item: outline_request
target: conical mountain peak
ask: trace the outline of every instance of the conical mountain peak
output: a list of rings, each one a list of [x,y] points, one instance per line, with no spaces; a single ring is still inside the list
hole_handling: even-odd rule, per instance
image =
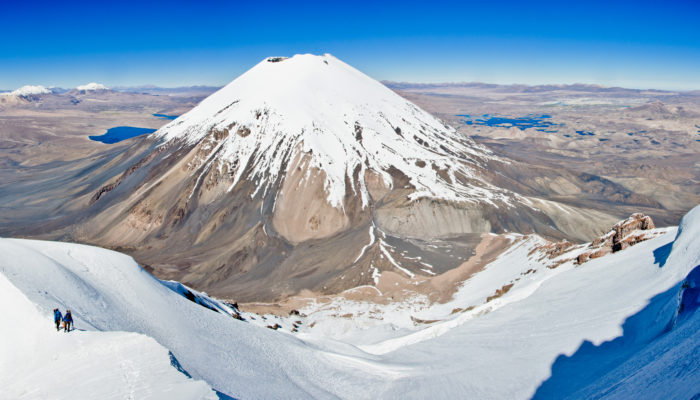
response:
[[[225,138],[216,144],[217,155],[208,162],[227,163],[233,179],[231,189],[242,179],[254,180],[264,193],[291,168],[301,153],[308,156],[305,166],[323,171],[328,203],[341,208],[349,176],[355,193],[361,196],[363,204],[367,204],[368,194],[364,180],[367,171],[379,174],[385,186],[392,187],[393,181],[390,170],[398,170],[408,178],[409,184],[414,190],[410,199],[429,197],[451,200],[471,201],[509,197],[479,179],[473,167],[492,157],[491,153],[375,80],[328,54],[320,56],[305,54],[288,58],[274,57],[267,58],[203,101],[196,107],[160,130],[158,136],[166,140],[183,140],[188,143],[198,143],[214,132],[225,132]]]

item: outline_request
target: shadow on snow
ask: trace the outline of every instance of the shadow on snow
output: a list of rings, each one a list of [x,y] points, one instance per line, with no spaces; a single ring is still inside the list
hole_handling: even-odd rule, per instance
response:
[[[626,319],[622,326],[623,335],[597,345],[585,340],[572,356],[559,355],[551,367],[551,377],[540,384],[532,399],[559,399],[574,395],[579,391],[603,376],[630,358],[645,346],[674,329],[697,310],[700,297],[700,265],[697,265],[685,278],[669,289],[652,297],[647,305],[640,311]],[[658,248],[654,251],[655,262],[663,267],[672,247],[673,242]]]
[[[180,363],[177,359],[172,352],[169,352],[170,362],[171,360],[171,365],[175,368],[181,373],[188,377],[188,378],[192,379],[192,376],[182,367]],[[219,400],[236,400],[235,398],[230,396],[215,389],[213,389]]]
[[[658,264],[661,269],[665,265],[666,261],[670,254],[673,246],[674,242],[670,242],[665,245],[661,246],[653,251],[654,260],[654,264]]]

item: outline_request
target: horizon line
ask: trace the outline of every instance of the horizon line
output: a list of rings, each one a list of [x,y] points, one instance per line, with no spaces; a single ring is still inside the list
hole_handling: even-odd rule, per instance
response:
[[[442,86],[457,86],[484,85],[500,87],[539,87],[548,86],[561,87],[584,86],[601,89],[615,89],[645,91],[676,92],[699,92],[700,88],[687,88],[683,89],[668,87],[636,87],[630,86],[608,85],[597,83],[573,82],[575,83],[521,83],[517,82],[503,83],[498,83],[483,81],[411,81],[401,80],[377,79],[377,81],[385,85]],[[108,90],[139,89],[175,89],[198,88],[222,88],[231,82],[221,84],[207,84],[199,83],[174,86],[151,84],[151,83],[127,85],[106,85]],[[32,83],[28,83],[17,88],[11,89],[0,89],[0,93],[8,93],[25,86],[42,86],[48,89],[60,89],[68,91],[76,89],[78,86],[46,85]],[[93,81],[89,83],[101,83]]]

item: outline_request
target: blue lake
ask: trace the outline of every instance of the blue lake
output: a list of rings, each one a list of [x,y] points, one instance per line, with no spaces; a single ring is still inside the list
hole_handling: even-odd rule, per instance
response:
[[[179,117],[179,115],[170,115],[162,114],[154,113],[156,114],[151,114],[155,117],[157,117],[161,119],[173,120]]]
[[[557,124],[550,121],[552,115],[544,114],[529,114],[525,116],[513,118],[507,117],[494,116],[490,114],[485,114],[477,118],[473,118],[467,114],[461,114],[457,117],[463,117],[463,122],[467,125],[479,125],[493,127],[516,127],[522,130],[530,128],[538,128],[538,132],[555,133],[558,131],[552,128],[563,126],[565,124]]]
[[[106,133],[102,135],[96,136],[88,136],[92,140],[97,141],[108,144],[111,144],[119,142],[123,140],[138,136],[155,132],[157,129],[135,127],[125,126],[119,126],[108,129]]]

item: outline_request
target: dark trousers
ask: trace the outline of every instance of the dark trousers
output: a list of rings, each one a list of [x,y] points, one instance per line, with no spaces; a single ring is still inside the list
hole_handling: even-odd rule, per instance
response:
[[[60,319],[59,319],[55,320],[55,322],[57,331],[60,330],[60,321],[61,323]]]

